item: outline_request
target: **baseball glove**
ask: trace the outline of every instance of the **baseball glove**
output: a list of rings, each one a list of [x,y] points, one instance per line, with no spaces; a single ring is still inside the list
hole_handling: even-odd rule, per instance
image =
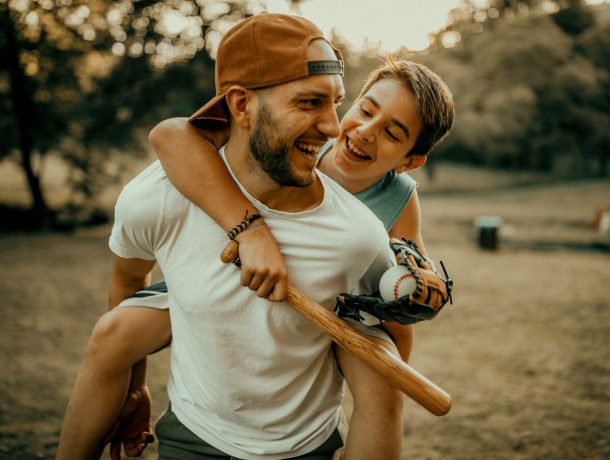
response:
[[[338,294],[336,308],[339,316],[364,321],[363,312],[371,315],[382,321],[391,321],[403,324],[412,324],[420,321],[434,318],[448,301],[452,303],[452,292],[453,282],[449,276],[443,263],[440,263],[445,276],[440,275],[436,270],[432,261],[428,259],[419,251],[416,242],[404,239],[392,239],[390,243],[400,265],[406,266],[416,281],[416,288],[413,293],[392,301],[386,301],[382,299],[378,291],[372,295],[355,295],[343,293]]]

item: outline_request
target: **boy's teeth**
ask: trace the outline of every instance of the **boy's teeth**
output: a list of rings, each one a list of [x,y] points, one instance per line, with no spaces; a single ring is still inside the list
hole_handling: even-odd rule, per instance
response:
[[[368,155],[354,144],[348,138],[347,140],[347,144],[350,151],[356,155],[362,158],[370,159],[369,155]]]
[[[322,147],[322,145],[318,145],[306,144],[298,142],[295,142],[295,144],[298,148],[307,152],[313,154],[317,155],[320,151]]]

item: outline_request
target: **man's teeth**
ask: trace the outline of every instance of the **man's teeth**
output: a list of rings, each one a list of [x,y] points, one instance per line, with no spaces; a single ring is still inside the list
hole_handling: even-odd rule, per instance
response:
[[[363,151],[354,144],[353,144],[349,138],[347,140],[347,145],[350,151],[351,152],[356,155],[362,158],[369,159],[370,159],[370,156]]]
[[[320,151],[322,149],[323,145],[306,144],[305,143],[295,142],[295,145],[301,150],[308,153],[317,155]]]

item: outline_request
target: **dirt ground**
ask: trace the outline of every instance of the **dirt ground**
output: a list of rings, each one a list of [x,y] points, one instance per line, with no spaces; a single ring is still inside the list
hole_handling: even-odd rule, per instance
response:
[[[422,174],[420,192],[424,216],[424,232],[430,254],[443,259],[455,281],[454,306],[448,306],[434,321],[417,325],[412,365],[452,395],[454,408],[444,417],[435,417],[412,402],[407,402],[403,459],[610,459],[610,235],[601,233],[591,226],[597,209],[610,206],[610,180],[535,184],[536,178],[445,166],[438,168],[434,183]],[[91,329],[105,307],[112,258],[107,246],[108,226],[80,230],[72,234],[0,234],[0,289],[4,292],[0,330],[0,361],[3,369],[0,381],[0,458],[13,460],[53,458],[65,407]],[[503,221],[499,250],[488,252],[477,247],[473,220],[480,215],[500,216]],[[165,386],[168,366],[168,352],[162,352],[149,361],[150,384],[154,397],[154,417],[158,416],[166,406]],[[142,458],[156,458],[154,444]]]

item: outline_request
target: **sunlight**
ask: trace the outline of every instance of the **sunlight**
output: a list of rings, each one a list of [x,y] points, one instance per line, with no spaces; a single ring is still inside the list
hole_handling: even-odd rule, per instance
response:
[[[334,29],[351,44],[356,50],[365,48],[369,44],[379,44],[382,51],[397,51],[402,45],[414,50],[422,50],[428,47],[429,43],[428,35],[446,25],[449,10],[457,5],[458,0],[387,0],[374,5],[368,0],[338,0],[331,2],[320,0],[309,0],[301,4],[299,13],[316,23],[327,36]],[[288,12],[285,2],[281,0],[270,0],[267,4],[269,11]]]
[[[286,0],[267,0],[266,5],[269,12],[300,14],[314,22],[328,37],[333,29],[353,46],[355,50],[361,50],[371,44],[379,44],[381,51],[396,51],[403,46],[415,51],[423,50],[430,45],[429,35],[446,26],[450,10],[458,6],[460,0],[386,0],[382,2],[374,3],[369,0],[335,0],[331,2],[323,0],[307,0],[300,3],[296,11],[291,11]],[[489,3],[489,0],[471,0],[472,6],[483,6]],[[594,4],[602,3],[607,0],[588,0],[587,3]],[[446,38],[450,42],[454,37]],[[494,16],[494,9],[489,14]]]

